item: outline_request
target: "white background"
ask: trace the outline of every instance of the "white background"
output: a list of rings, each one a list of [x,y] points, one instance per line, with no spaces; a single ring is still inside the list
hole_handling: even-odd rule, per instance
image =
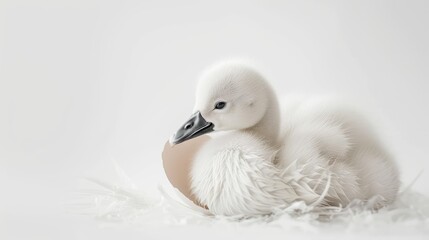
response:
[[[262,72],[271,82],[279,95],[294,93],[342,95],[354,99],[370,112],[395,156],[401,169],[404,185],[410,183],[422,169],[427,169],[413,187],[418,191],[429,195],[428,181],[429,117],[428,98],[429,74],[429,1],[307,1],[143,1],[139,0],[111,1],[78,0],[62,1],[19,1],[0,0],[0,239],[74,239],[125,236],[129,238],[149,234],[156,238],[156,232],[134,231],[117,232],[111,229],[100,228],[92,219],[70,215],[65,212],[63,204],[70,200],[70,193],[78,187],[80,178],[87,176],[109,179],[111,160],[115,160],[138,185],[150,192],[155,192],[158,184],[166,182],[160,156],[164,143],[191,113],[196,79],[203,68],[219,60],[238,57],[251,59],[259,65]],[[187,230],[170,229],[185,235]]]

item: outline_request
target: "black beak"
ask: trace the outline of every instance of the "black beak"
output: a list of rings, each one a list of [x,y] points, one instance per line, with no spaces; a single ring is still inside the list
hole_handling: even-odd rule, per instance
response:
[[[171,144],[175,145],[199,136],[210,132],[214,131],[214,124],[206,121],[202,116],[200,112],[196,112],[196,113],[192,115],[188,121],[171,137],[170,142]]]

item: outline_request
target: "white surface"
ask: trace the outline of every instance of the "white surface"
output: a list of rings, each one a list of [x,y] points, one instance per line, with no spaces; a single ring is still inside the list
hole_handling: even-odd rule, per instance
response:
[[[273,236],[280,237],[303,234],[260,226],[245,230],[231,226],[224,230],[196,226],[179,227],[161,226],[151,229],[120,225],[101,227],[94,219],[67,213],[63,204],[70,201],[72,190],[80,187],[79,180],[84,175],[115,181],[108,163],[113,158],[142,189],[154,194],[158,183],[166,183],[160,157],[163,145],[173,131],[191,114],[196,77],[205,65],[230,57],[248,57],[261,65],[261,70],[271,82],[279,95],[293,93],[345,95],[358,100],[373,115],[399,163],[404,183],[411,182],[421,169],[428,169],[427,155],[429,130],[428,90],[429,64],[429,21],[427,1],[247,1],[217,1],[206,3],[195,1],[17,1],[1,0],[0,8],[0,239],[79,239],[152,238],[206,234],[213,239],[236,236],[259,238]],[[427,170],[414,185],[415,190],[429,195]],[[376,235],[389,233],[382,230]]]

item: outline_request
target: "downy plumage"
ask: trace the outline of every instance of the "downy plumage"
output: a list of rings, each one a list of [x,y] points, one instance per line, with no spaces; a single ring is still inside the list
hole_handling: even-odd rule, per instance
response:
[[[212,131],[224,133],[215,136],[200,149],[194,161],[191,176],[192,192],[201,205],[206,206],[214,214],[231,216],[238,215],[247,216],[269,214],[275,209],[286,207],[295,201],[304,201],[307,205],[320,206],[346,206],[353,199],[367,200],[375,196],[379,196],[375,209],[394,201],[399,187],[399,178],[396,164],[380,143],[370,126],[363,117],[352,109],[334,101],[317,99],[283,99],[280,105],[275,93],[263,76],[250,66],[237,62],[224,62],[209,69],[202,76],[198,84],[194,114],[170,140],[173,145]]]

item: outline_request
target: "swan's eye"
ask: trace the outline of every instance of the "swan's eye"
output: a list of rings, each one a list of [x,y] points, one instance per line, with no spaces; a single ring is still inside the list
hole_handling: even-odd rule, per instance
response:
[[[226,106],[226,102],[220,101],[221,102],[217,102],[215,106],[215,109],[222,109]]]

